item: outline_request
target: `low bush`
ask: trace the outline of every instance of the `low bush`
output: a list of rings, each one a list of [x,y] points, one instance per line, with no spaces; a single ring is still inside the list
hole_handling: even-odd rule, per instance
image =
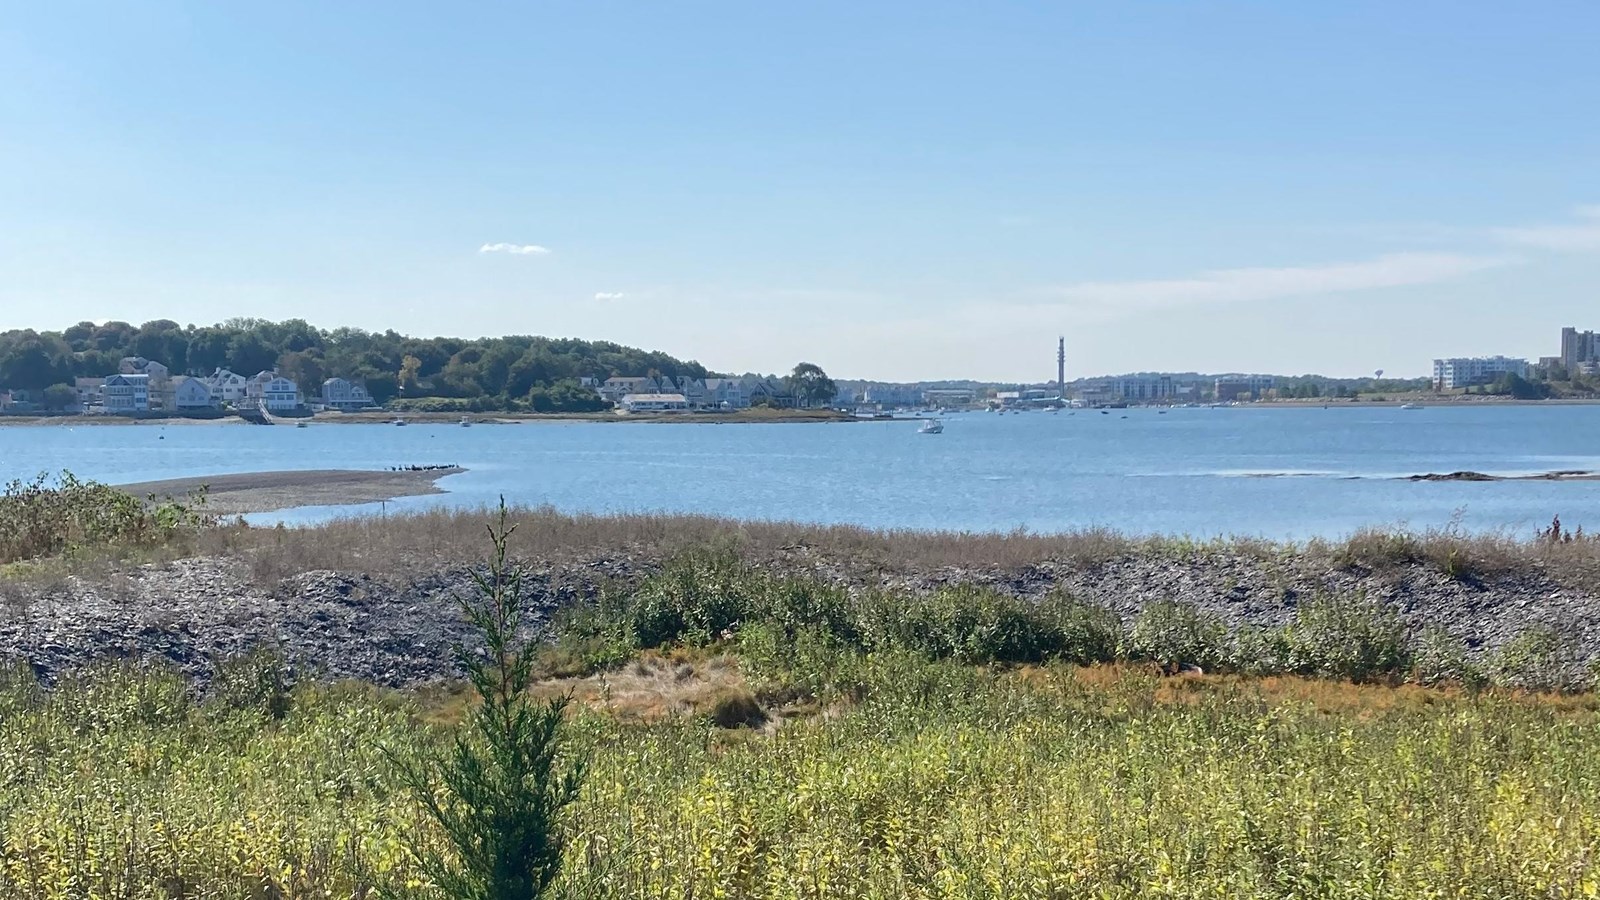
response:
[[[1359,682],[1404,677],[1411,663],[1405,628],[1393,610],[1359,598],[1326,595],[1300,605],[1293,623],[1284,630],[1282,642],[1284,669],[1295,674],[1341,679]]]
[[[1203,612],[1193,605],[1164,599],[1147,605],[1134,622],[1126,643],[1126,653],[1132,659],[1156,662],[1166,671],[1174,672],[1185,666],[1196,666],[1206,670],[1225,667],[1234,656],[1225,625],[1217,618]]]
[[[0,565],[62,554],[88,548],[111,546],[149,546],[163,543],[179,532],[213,524],[215,519],[203,513],[203,495],[197,506],[175,502],[148,503],[117,489],[92,481],[84,481],[65,471],[55,478],[42,474],[29,481],[13,480],[0,493]]]
[[[1553,627],[1543,626],[1528,629],[1499,648],[1488,660],[1488,674],[1491,681],[1498,686],[1539,692],[1570,692],[1592,687],[1592,677],[1580,660],[1571,640]]]
[[[1487,683],[1487,675],[1467,658],[1462,642],[1443,629],[1436,626],[1426,629],[1418,640],[1412,655],[1412,681],[1428,686],[1457,682],[1471,691],[1481,690]]]

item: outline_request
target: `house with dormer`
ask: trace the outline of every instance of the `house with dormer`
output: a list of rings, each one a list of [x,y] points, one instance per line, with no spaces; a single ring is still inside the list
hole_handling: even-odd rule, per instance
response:
[[[247,381],[245,403],[263,408],[269,412],[285,412],[297,409],[300,405],[300,397],[296,383],[280,375],[274,370],[265,370]]]
[[[244,400],[247,395],[248,379],[224,368],[219,368],[204,380],[211,392],[214,402],[218,404],[234,404]]]
[[[358,411],[375,405],[372,397],[363,383],[336,377],[324,381],[321,390],[321,402],[326,408],[344,411]]]
[[[104,410],[109,413],[131,414],[150,410],[150,376],[142,374],[127,374],[119,373],[106,378],[102,390]]]

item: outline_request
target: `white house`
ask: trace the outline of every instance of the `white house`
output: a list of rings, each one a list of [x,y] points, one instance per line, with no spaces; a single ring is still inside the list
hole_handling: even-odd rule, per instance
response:
[[[146,411],[150,410],[150,376],[142,374],[119,374],[107,377],[103,387],[104,407],[107,412],[118,413],[128,413]]]
[[[270,412],[291,411],[299,407],[300,399],[297,385],[292,381],[267,370],[248,380],[246,402],[258,404]]]
[[[341,378],[333,378],[325,381],[321,387],[322,402],[326,407],[343,411],[360,410],[374,405],[373,399],[364,384]]]
[[[224,368],[217,368],[213,374],[205,379],[214,401],[221,403],[235,403],[246,398],[248,379]]]
[[[686,411],[689,407],[687,399],[681,394],[667,394],[654,393],[650,394],[630,394],[622,397],[620,407],[627,412],[661,412]]]
[[[179,410],[192,410],[213,408],[215,403],[209,386],[203,379],[181,376],[173,380],[172,394],[173,398],[173,408]]]

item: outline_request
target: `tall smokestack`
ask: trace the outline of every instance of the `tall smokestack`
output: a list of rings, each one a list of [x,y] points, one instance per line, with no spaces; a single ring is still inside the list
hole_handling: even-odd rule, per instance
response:
[[[1066,400],[1065,386],[1065,360],[1064,335],[1058,339],[1058,398],[1062,400]]]

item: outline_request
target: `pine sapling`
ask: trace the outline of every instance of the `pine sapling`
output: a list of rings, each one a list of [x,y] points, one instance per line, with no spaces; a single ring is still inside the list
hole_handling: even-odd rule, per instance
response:
[[[492,550],[485,572],[473,572],[474,595],[457,598],[466,617],[483,641],[481,653],[458,647],[457,656],[480,701],[447,747],[409,759],[393,756],[403,782],[442,833],[450,854],[416,846],[413,851],[424,874],[449,900],[537,900],[559,873],[563,848],[561,814],[578,793],[585,765],[564,752],[564,714],[569,697],[537,702],[528,695],[534,678],[532,648],[517,634],[523,611],[523,568],[508,559],[507,543],[514,530],[502,497],[497,524],[488,527]]]

